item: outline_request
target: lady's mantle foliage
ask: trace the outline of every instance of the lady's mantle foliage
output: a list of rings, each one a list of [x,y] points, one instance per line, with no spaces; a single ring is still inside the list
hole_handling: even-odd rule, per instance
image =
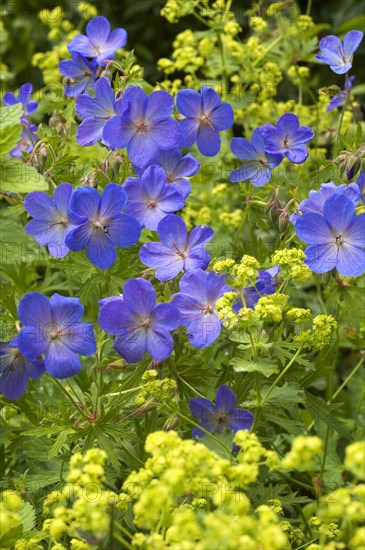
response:
[[[28,360],[25,356],[21,354],[18,348],[18,335],[8,344],[0,342],[0,391],[6,397],[11,400],[15,400],[19,398],[25,393],[28,383],[28,378],[36,379],[45,372],[44,361],[37,359],[33,361]]]
[[[67,255],[69,248],[65,244],[66,236],[74,229],[81,224],[86,222],[87,218],[79,216],[71,211],[69,207],[71,197],[73,193],[72,185],[65,183],[60,185],[55,189],[53,201],[46,193],[34,191],[28,194],[24,200],[24,206],[29,215],[34,218],[25,226],[25,230],[29,235],[33,236],[38,243],[43,246],[47,246],[50,254],[55,257],[61,258]]]
[[[354,53],[357,49],[363,37],[363,33],[361,31],[353,30],[346,34],[342,43],[340,39],[333,35],[328,35],[321,40],[319,46],[322,53],[316,54],[316,58],[323,63],[328,64],[333,71],[338,74],[343,74],[348,72],[352,66],[352,58]]]
[[[251,142],[244,138],[233,138],[231,142],[231,150],[234,155],[244,162],[243,166],[231,172],[230,177],[231,182],[236,182],[245,181],[251,179],[253,186],[258,187],[264,185],[271,179],[271,170],[280,164],[283,158],[282,154],[272,154],[265,152],[265,142],[260,128],[256,128],[253,132],[251,138]]]
[[[80,144],[86,146],[92,145],[102,138],[103,130],[106,123],[111,117],[122,114],[123,108],[123,98],[115,99],[114,91],[108,78],[103,77],[98,79],[91,93],[87,92],[76,98],[76,113],[83,121],[77,131],[77,139]]]
[[[356,216],[354,203],[344,195],[335,193],[324,202],[323,215],[311,212],[306,213],[299,217],[294,225],[298,237],[309,245],[305,251],[307,258],[305,262],[313,272],[323,273],[336,268],[341,275],[352,277],[360,276],[365,270],[365,213]]]
[[[81,369],[79,354],[87,356],[92,355],[96,352],[96,345],[92,325],[80,322],[84,309],[78,298],[68,298],[55,293],[49,300],[43,295],[37,292],[33,292],[21,297],[18,308],[18,317],[23,326],[19,331],[17,343],[20,352],[30,361],[35,362],[41,355],[45,354],[44,364],[47,371],[57,378],[66,378],[77,374]]]
[[[200,419],[199,426],[209,432],[220,432],[229,427],[234,433],[240,430],[250,430],[252,426],[254,418],[251,412],[244,409],[236,408],[237,397],[230,387],[223,385],[218,388],[216,395],[216,404],[204,398],[192,398],[189,402],[190,411],[196,417]],[[202,437],[207,434],[195,426],[192,435],[193,438]]]
[[[174,107],[173,97],[166,91],[155,91],[148,95],[141,88],[134,86],[129,86],[124,93],[123,98],[124,109],[123,114],[111,118],[105,125],[103,133],[103,141],[110,149],[122,148],[126,147],[130,160],[139,167],[144,167],[151,163],[161,150],[174,149],[180,145],[180,127],[178,122],[171,118]]]
[[[132,215],[140,222],[141,226],[153,231],[157,230],[158,224],[167,214],[180,210],[185,204],[185,199],[177,189],[174,184],[167,184],[165,171],[160,166],[151,166],[145,171],[140,179],[136,178],[128,178],[124,184],[123,187],[127,194],[128,198],[126,213]]]
[[[213,271],[208,273],[200,269],[195,269],[184,274],[179,283],[179,292],[173,295],[173,304],[179,310],[181,318],[181,325],[187,327],[187,335],[189,340],[192,345],[198,348],[203,348],[213,343],[219,337],[221,330],[221,322],[218,317],[215,307],[216,301],[231,289],[226,285],[224,277],[218,275]]]
[[[183,270],[187,271],[200,268],[206,269],[210,260],[210,255],[203,246],[212,239],[214,234],[213,229],[208,226],[196,226],[189,235],[184,220],[178,216],[171,214],[162,219],[157,228],[157,234],[162,242],[149,242],[143,245],[140,251],[140,258],[143,263],[149,267],[157,268],[156,274],[156,278],[163,282],[172,279]]]
[[[270,124],[263,125],[262,134],[266,144],[265,151],[270,154],[283,154],[292,162],[298,164],[302,163],[308,158],[308,149],[304,144],[312,140],[314,136],[314,132],[312,128],[300,125],[298,117],[295,114],[289,113],[283,115],[278,121],[276,127]]]
[[[121,185],[109,183],[105,188],[101,196],[94,188],[88,187],[79,188],[73,193],[70,203],[70,208],[77,214],[86,218],[87,222],[69,233],[66,239],[66,244],[72,251],[79,251],[86,248],[89,260],[101,269],[107,269],[113,265],[117,257],[116,246],[124,248],[132,246],[139,240],[141,231],[139,222],[132,216],[122,213],[127,203],[127,196]]]
[[[86,27],[86,36],[79,34],[68,44],[68,49],[71,53],[75,52],[89,58],[93,58],[97,64],[101,65],[105,64],[105,60],[113,58],[117,50],[125,46],[127,42],[127,32],[122,28],[118,28],[110,32],[110,25],[108,20],[101,15],[90,20]]]
[[[222,102],[218,93],[212,88],[203,85],[200,93],[191,89],[182,90],[177,93],[176,104],[178,109],[186,118],[181,121],[182,138],[181,145],[186,148],[191,147],[196,140],[200,153],[208,157],[214,156],[219,152],[221,142],[219,132],[230,129],[234,121],[234,115],[233,110],[230,104]]]
[[[170,332],[179,326],[180,316],[178,311],[173,305],[165,303],[156,303],[156,293],[151,283],[141,278],[127,280],[124,286],[123,297],[116,297],[108,300],[102,305],[99,315],[99,324],[107,332],[115,336],[114,347],[119,354],[129,363],[135,363],[141,360],[147,351],[154,360],[161,361],[165,359],[173,352],[173,340]]]

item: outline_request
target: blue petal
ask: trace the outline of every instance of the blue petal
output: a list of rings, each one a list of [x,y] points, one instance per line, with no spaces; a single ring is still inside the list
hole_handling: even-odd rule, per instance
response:
[[[82,316],[84,312],[84,307],[78,298],[73,298],[60,295],[56,293],[50,298],[50,302],[52,309],[52,315],[53,321],[63,327],[67,327],[67,326],[78,322]]]
[[[62,336],[61,340],[70,350],[78,354],[85,356],[89,356],[94,354],[97,350],[96,345],[94,334],[93,325],[85,323],[74,323],[69,326]]]
[[[121,185],[114,183],[110,183],[106,185],[101,196],[100,207],[100,217],[105,220],[109,220],[114,217],[118,216],[125,207],[127,203],[127,197],[126,193]]]
[[[103,134],[103,130],[106,122],[105,119],[99,118],[90,118],[84,120],[77,129],[76,138],[79,144],[85,146],[90,146],[98,142],[102,138]]]
[[[233,413],[233,418],[230,424],[230,428],[235,432],[239,430],[250,430],[252,426],[254,419],[254,415],[250,411],[243,409],[237,408]]]
[[[167,119],[159,121],[156,125],[152,126],[150,131],[150,135],[155,141],[159,148],[163,150],[168,150],[176,147],[180,145],[181,139],[181,128],[179,123],[174,119]],[[153,157],[152,155],[151,159],[152,161]]]
[[[221,332],[221,322],[215,314],[202,314],[193,320],[187,327],[187,335],[189,340],[192,345],[198,348],[205,348],[215,341],[219,336]]]
[[[181,136],[181,146],[185,148],[191,147],[197,139],[200,124],[199,120],[186,118],[180,122]]]
[[[209,226],[196,226],[189,235],[188,240],[188,248],[191,249],[207,243],[213,238],[214,234],[214,230]]]
[[[200,124],[198,131],[197,141],[198,149],[202,155],[210,157],[215,156],[219,152],[221,143],[219,132],[210,128],[209,126],[205,126]]]
[[[46,353],[45,360],[45,367],[48,372],[55,377],[61,379],[73,376],[79,373],[81,369],[81,361],[77,354],[72,351],[62,341],[53,341],[50,345]]]
[[[100,196],[97,190],[93,188],[89,187],[82,187],[77,189],[76,189],[71,198],[70,203],[70,209],[78,215],[85,216],[90,219],[97,217],[99,210],[100,200]]]
[[[344,236],[344,240],[350,244],[360,247],[365,247],[365,213],[355,216],[352,220],[346,230],[346,236]]]
[[[226,412],[232,412],[235,407],[237,400],[236,395],[231,388],[226,385],[223,385],[218,388],[216,396],[216,409]]]
[[[48,221],[53,221],[57,219],[58,215],[56,207],[54,203],[50,197],[46,193],[38,191],[28,193],[24,200],[24,204],[25,208],[29,215],[39,220]]]
[[[47,350],[49,343],[45,336],[46,331],[48,326],[52,326],[50,320],[50,324],[46,323],[40,322],[35,325],[29,325],[20,329],[18,336],[18,347],[21,354],[31,361],[35,360]]]
[[[92,44],[99,47],[104,45],[108,39],[110,32],[110,23],[105,17],[101,16],[97,16],[89,21],[86,27],[86,33]]]
[[[215,130],[222,131],[227,130],[233,126],[234,120],[234,115],[233,110],[230,104],[226,103],[222,103],[221,105],[212,112],[210,116],[212,124]]]
[[[336,266],[337,269],[340,274],[347,277],[357,277],[361,275],[365,272],[365,249],[344,242],[340,248],[338,255],[338,262]]]
[[[151,93],[148,97],[148,103],[146,111],[146,121],[150,124],[156,124],[162,121],[171,116],[174,108],[174,102],[172,96],[167,92],[162,90],[158,90]]]
[[[25,295],[20,299],[18,307],[18,316],[20,321],[25,325],[30,325],[39,326],[39,324],[47,325],[53,321],[51,306],[49,301],[43,294],[36,292],[32,292]]]
[[[150,242],[143,245],[140,250],[139,254],[141,262],[149,267],[158,268],[155,277],[161,281],[166,281],[172,279],[183,270],[184,264],[184,260],[173,250],[171,248],[160,243]],[[165,217],[160,223],[161,223],[167,218]]]
[[[120,355],[129,363],[134,363],[138,362],[142,359],[146,352],[147,348],[147,340],[145,328],[141,328],[136,330],[129,332],[117,337],[114,343],[114,347],[118,353]]]
[[[174,214],[170,214],[163,219],[159,224],[157,232],[159,237],[163,243],[171,245],[173,243],[181,250],[185,248],[187,244],[188,240],[188,234],[184,220],[180,217]]]
[[[113,242],[110,237],[100,231],[95,231],[92,236],[92,240],[88,243],[87,250],[87,256],[90,261],[95,265],[101,269],[107,269],[115,263],[117,255],[114,243]]]
[[[300,164],[304,162],[308,157],[308,150],[305,145],[298,145],[293,147],[291,147],[289,151],[288,149],[285,153],[285,156],[292,162],[298,164]]]
[[[15,400],[21,397],[25,393],[28,383],[28,377],[26,372],[24,368],[20,369],[12,370],[7,370],[1,375],[0,382],[0,391],[7,399],[11,400]]]
[[[207,399],[203,398],[193,398],[189,400],[189,407],[191,412],[193,416],[204,421],[208,420],[208,419],[215,410],[215,407],[213,403]]]
[[[306,257],[305,263],[313,272],[320,273],[324,273],[336,267],[339,258],[337,245],[333,242],[327,244],[314,244],[307,247],[305,251]]]
[[[334,238],[332,234],[329,226],[324,217],[316,213],[306,213],[299,217],[295,225],[295,231],[300,239],[309,244],[324,244],[334,242]]]
[[[192,118],[199,118],[202,113],[202,97],[197,91],[190,89],[185,89],[178,92],[176,99],[176,105],[181,114],[187,117]]]
[[[163,329],[172,330],[176,329],[180,324],[180,317],[179,310],[171,304],[167,303],[158,303],[153,309],[153,327],[159,330]]]
[[[124,303],[127,308],[134,313],[141,316],[150,316],[152,311],[156,304],[156,292],[150,282],[142,278],[133,278],[135,279],[130,279],[125,283],[123,291]]]
[[[344,51],[346,58],[351,58],[351,57],[358,48],[363,37],[363,33],[362,32],[357,30],[355,30],[348,32],[345,36],[343,41],[344,47]]]
[[[324,217],[328,223],[335,231],[337,236],[342,235],[346,232],[348,227],[355,217],[355,207],[352,201],[351,201],[343,195],[334,194],[325,201],[323,209],[323,213]]]
[[[257,160],[258,158],[256,150],[252,144],[248,140],[244,138],[232,138],[230,146],[232,153],[236,156],[241,160]],[[242,180],[237,180],[240,181]]]
[[[153,359],[157,361],[162,361],[168,358],[171,354],[173,350],[174,345],[172,336],[168,331],[152,328],[147,331],[147,349]]]

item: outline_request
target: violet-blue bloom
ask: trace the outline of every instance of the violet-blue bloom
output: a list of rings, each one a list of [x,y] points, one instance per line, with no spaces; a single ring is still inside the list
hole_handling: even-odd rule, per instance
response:
[[[35,132],[37,132],[38,127],[34,124],[29,123],[27,119],[23,118],[21,119],[22,127],[22,131],[21,138],[15,148],[10,151],[10,155],[15,158],[19,158],[23,157],[22,153],[30,153],[33,149],[38,137]]]
[[[353,183],[349,185],[342,184],[337,186],[332,181],[321,185],[320,190],[316,191],[312,189],[309,193],[309,198],[302,201],[298,206],[295,213],[290,216],[291,223],[295,224],[301,215],[310,212],[318,213],[323,215],[323,209],[325,201],[330,197],[335,194],[343,196],[350,200],[356,207],[360,199],[360,194],[359,189],[356,183]]]
[[[147,95],[141,87],[129,86],[123,94],[123,103],[125,108],[122,115],[111,118],[105,125],[103,133],[103,141],[110,149],[122,148],[126,147],[130,160],[139,167],[145,167],[153,162],[154,158],[158,155],[160,150],[167,150],[178,147],[180,143],[180,127],[178,122],[170,117],[174,108],[174,102],[172,97],[168,92],[159,90]]]
[[[73,51],[71,60],[64,60],[59,63],[59,70],[66,80],[65,85],[65,95],[69,97],[74,97],[84,92],[87,87],[91,86],[95,83],[97,70],[97,64],[84,58],[83,56]]]
[[[343,195],[334,194],[324,202],[323,215],[311,212],[304,214],[296,221],[295,230],[299,238],[309,245],[305,250],[306,258],[305,262],[313,272],[323,273],[335,268],[341,275],[350,277],[360,276],[365,270],[365,217],[365,213],[356,216],[354,203]]]
[[[42,294],[37,292],[31,292],[22,297],[18,306],[18,316],[23,326],[18,333],[18,346],[21,353],[30,361],[34,361],[40,356],[45,354],[44,362],[46,371],[57,378],[66,378],[77,374],[81,369],[81,363],[79,355],[87,356],[92,355],[96,352],[96,346],[92,324],[80,322],[84,309],[78,298],[69,298],[55,293],[49,300]]]
[[[354,53],[357,49],[363,37],[363,32],[356,30],[354,30],[347,33],[344,37],[343,44],[339,38],[333,35],[328,35],[321,40],[319,46],[321,53],[316,54],[316,58],[323,63],[328,64],[333,71],[338,74],[343,74],[348,72],[352,66],[352,58]]]
[[[67,255],[69,249],[65,244],[66,236],[74,229],[81,224],[86,222],[87,218],[78,216],[70,210],[69,205],[73,190],[72,184],[65,183],[60,185],[55,189],[53,200],[46,193],[37,191],[29,193],[24,200],[24,205],[28,214],[34,218],[25,227],[25,231],[35,239],[41,246],[47,246],[50,254],[55,257],[61,258]]]
[[[221,332],[221,328],[222,324],[218,317],[215,306],[218,299],[231,290],[225,283],[225,278],[216,274],[214,271],[208,273],[200,269],[194,269],[184,274],[179,283],[179,292],[173,295],[173,304],[179,310],[181,318],[181,325],[187,327],[187,335],[189,340],[192,345],[198,348],[204,348],[208,346],[218,338]]]
[[[86,36],[80,34],[73,38],[68,46],[68,50],[72,53],[75,52],[89,58],[94,58],[97,64],[101,65],[105,64],[105,60],[113,58],[117,50],[125,46],[127,42],[127,32],[122,28],[118,28],[110,32],[110,23],[104,16],[97,16],[89,21],[86,27]]]
[[[7,398],[11,400],[15,400],[19,398],[25,393],[28,383],[28,378],[35,379],[39,377],[45,372],[44,361],[40,360],[30,361],[19,352],[18,345],[18,335],[8,344],[0,342],[0,392]]]
[[[356,77],[351,75],[348,79],[347,87],[346,84],[344,90],[339,93],[332,98],[329,104],[326,109],[327,113],[328,112],[335,109],[336,108],[341,107],[345,104],[347,96],[353,85],[353,82]]]
[[[158,223],[167,215],[180,210],[185,204],[185,199],[173,184],[167,184],[165,171],[160,166],[150,166],[143,174],[140,178],[128,178],[124,184],[123,187],[127,194],[128,198],[126,213],[132,215],[140,222],[141,226],[153,231],[157,230]]]
[[[19,88],[17,97],[13,92],[6,92],[3,97],[3,102],[5,106],[11,106],[15,104],[22,103],[23,108],[25,117],[29,115],[36,111],[38,107],[37,101],[31,100],[31,96],[33,89],[32,83],[26,83]]]
[[[135,363],[141,360],[147,351],[155,361],[163,361],[173,352],[173,339],[170,332],[179,326],[179,312],[173,305],[166,303],[156,303],[156,293],[151,283],[143,278],[136,278],[127,280],[124,286],[122,299],[114,296],[112,300],[104,302],[100,310],[98,321],[103,330],[115,336],[114,347],[119,354],[129,363]]]
[[[308,149],[304,144],[312,140],[314,136],[314,132],[312,128],[305,126],[300,126],[298,117],[295,114],[289,113],[281,116],[277,123],[276,127],[270,124],[265,124],[262,129],[262,134],[266,144],[265,151],[271,154],[283,154],[292,162],[298,164],[302,163],[308,158]]]
[[[244,138],[233,138],[231,142],[231,150],[233,154],[237,156],[240,160],[245,161],[243,165],[230,173],[230,182],[242,182],[251,179],[254,186],[257,187],[264,185],[271,179],[271,170],[280,164],[283,158],[282,154],[271,154],[265,152],[265,144],[260,127],[253,131],[251,138],[251,142]]]
[[[93,88],[94,95],[87,92],[77,97],[76,102],[76,113],[83,121],[78,128],[76,136],[79,143],[84,146],[92,145],[101,139],[106,122],[112,117],[122,113],[123,109],[123,98],[116,99],[109,78],[103,77],[98,79]]]
[[[365,174],[363,170],[361,170],[360,173],[359,177],[357,179],[356,183],[358,187],[359,188],[361,201],[365,204]]]
[[[204,247],[213,237],[214,233],[213,229],[208,226],[196,226],[189,235],[185,223],[182,218],[176,215],[170,214],[160,221],[157,228],[157,232],[161,242],[148,242],[141,247],[139,255],[142,262],[149,267],[157,268],[155,276],[161,281],[166,281],[172,279],[183,270],[188,271],[192,269],[206,269],[210,260],[210,256]]]
[[[190,178],[198,173],[200,169],[200,162],[190,154],[184,155],[180,149],[171,149],[173,150],[160,151],[157,157],[153,160],[151,164],[161,166],[165,171],[167,178],[167,183],[173,183],[175,186],[185,198],[188,196],[191,191],[191,182],[185,178]],[[139,176],[142,171],[137,168],[136,172]]]
[[[178,109],[186,118],[181,121],[182,137],[181,143],[182,147],[189,148],[197,141],[197,145],[200,152],[206,156],[215,156],[220,150],[221,141],[219,132],[226,130],[232,127],[234,120],[234,115],[232,107],[229,103],[222,102],[218,93],[212,87],[202,86],[200,93],[191,89],[182,90],[177,93],[176,104]]]
[[[141,229],[139,223],[134,217],[122,213],[127,203],[127,196],[121,185],[109,183],[105,188],[101,196],[96,189],[89,187],[78,188],[73,194],[70,203],[70,209],[79,215],[87,218],[87,222],[69,233],[66,239],[66,244],[72,251],[79,251],[86,248],[88,259],[101,269],[107,269],[113,265],[117,257],[116,246],[124,248],[134,245],[140,239]]]
[[[236,408],[237,397],[231,388],[225,385],[221,385],[217,390],[215,404],[207,399],[203,398],[192,398],[189,402],[189,407],[192,414],[200,420],[199,425],[202,428],[211,433],[217,432],[221,432],[228,427],[235,433],[240,430],[250,430],[252,426],[254,418],[253,414],[246,409]],[[196,426],[192,433],[192,438],[199,438],[207,434]],[[239,448],[235,446],[234,450]]]
[[[261,296],[266,295],[275,294],[277,285],[275,279],[280,270],[280,266],[275,266],[267,270],[258,270],[259,274],[254,285],[249,286],[242,288],[242,291],[245,302],[244,306],[253,309]],[[233,309],[237,314],[243,306],[241,300],[239,300],[233,305]]]

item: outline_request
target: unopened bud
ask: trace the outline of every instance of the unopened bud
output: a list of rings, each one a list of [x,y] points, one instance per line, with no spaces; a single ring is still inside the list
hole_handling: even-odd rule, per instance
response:
[[[95,188],[97,187],[97,177],[95,172],[91,172],[85,176],[84,177],[81,181],[80,185],[83,186],[87,186]]]
[[[284,209],[281,214],[280,214],[278,223],[280,232],[283,233],[287,227],[289,220],[289,212],[286,210],[288,209]]]
[[[164,424],[162,429],[165,431],[169,431],[174,429],[177,425],[179,422],[179,418],[177,415],[171,416],[173,417],[168,418]]]
[[[348,181],[352,180],[355,175],[361,167],[361,159],[358,153],[353,153],[355,154],[350,155],[346,163],[346,173]]]
[[[341,90],[338,85],[330,85],[332,86],[324,87],[319,89],[319,93],[322,95],[326,95],[327,97],[331,98],[337,95],[338,95]]]

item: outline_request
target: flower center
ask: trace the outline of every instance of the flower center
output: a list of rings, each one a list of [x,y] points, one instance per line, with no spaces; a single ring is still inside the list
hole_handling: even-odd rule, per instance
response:
[[[110,225],[107,225],[101,221],[97,220],[99,221],[95,221],[94,224],[95,229],[102,231],[105,234],[110,236],[109,229]]]
[[[146,135],[148,133],[149,129],[148,125],[144,122],[141,122],[136,125],[137,126],[137,130],[138,132]]]
[[[173,241],[171,244],[175,249],[176,250],[176,254],[184,260],[187,258],[187,255],[185,251],[181,251]]]
[[[289,137],[290,136],[286,135],[283,142],[284,146],[287,147],[289,146]]]
[[[211,314],[214,312],[214,309],[212,305],[211,304],[207,304],[207,305],[200,308],[200,311],[204,314],[206,315]]]
[[[342,235],[338,235],[340,236],[335,236],[335,244],[337,245],[338,251],[341,245],[342,245],[344,241],[343,240]]]
[[[56,326],[51,328],[48,333],[48,338],[50,342],[53,342],[59,340],[61,336],[62,332],[62,331],[56,324]]]
[[[150,209],[152,209],[156,207],[156,201],[151,199],[147,204],[147,208]]]
[[[62,225],[63,227],[67,227],[68,223],[68,220],[62,217],[59,221],[52,224],[49,224],[49,227],[53,227],[57,225]]]
[[[170,172],[170,174],[167,174],[167,183],[171,183],[173,180],[173,176]]]
[[[200,117],[201,124],[204,126],[210,127],[213,131],[214,130],[210,117],[206,114],[205,114]]]

